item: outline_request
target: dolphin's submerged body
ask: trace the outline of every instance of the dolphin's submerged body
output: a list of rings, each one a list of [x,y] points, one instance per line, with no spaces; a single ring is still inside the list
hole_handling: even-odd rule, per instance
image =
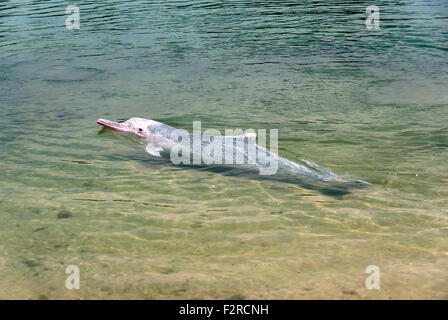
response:
[[[157,121],[140,118],[132,118],[122,123],[98,118],[97,124],[123,132],[134,134],[147,141],[146,152],[156,157],[161,157],[170,154],[172,162],[176,164],[213,165],[247,168],[260,170],[260,174],[290,177],[306,181],[327,182],[355,185],[369,183],[362,181],[343,178],[328,170],[312,162],[302,159],[304,164],[300,164],[281,157],[256,143],[256,137],[255,133],[232,136],[219,136],[195,134],[190,134],[185,131],[177,129]],[[208,156],[204,156],[205,150],[209,151]]]

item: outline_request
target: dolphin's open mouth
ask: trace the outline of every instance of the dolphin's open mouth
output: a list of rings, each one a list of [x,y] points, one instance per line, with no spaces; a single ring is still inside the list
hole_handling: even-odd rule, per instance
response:
[[[100,125],[107,127],[123,132],[128,132],[132,131],[131,129],[127,127],[122,124],[117,122],[104,119],[98,119],[97,122]]]

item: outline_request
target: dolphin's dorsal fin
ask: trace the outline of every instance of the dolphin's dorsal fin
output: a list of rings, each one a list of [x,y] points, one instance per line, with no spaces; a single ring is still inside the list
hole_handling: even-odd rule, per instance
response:
[[[161,157],[161,156],[160,152],[163,151],[163,148],[159,147],[154,144],[150,143],[148,143],[145,149],[147,153],[151,154],[152,155],[157,157]]]

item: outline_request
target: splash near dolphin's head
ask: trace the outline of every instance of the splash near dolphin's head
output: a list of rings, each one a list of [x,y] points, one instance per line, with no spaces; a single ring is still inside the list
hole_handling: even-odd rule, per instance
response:
[[[134,117],[127,120],[123,122],[119,122],[102,119],[98,119],[97,122],[100,125],[122,132],[131,133],[143,138],[147,138],[149,135],[148,127],[150,120],[139,118]]]

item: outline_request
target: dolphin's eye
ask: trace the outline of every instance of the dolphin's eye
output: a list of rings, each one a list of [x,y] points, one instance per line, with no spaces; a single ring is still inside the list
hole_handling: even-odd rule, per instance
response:
[[[138,131],[141,132],[144,130],[141,128],[139,128]]]

